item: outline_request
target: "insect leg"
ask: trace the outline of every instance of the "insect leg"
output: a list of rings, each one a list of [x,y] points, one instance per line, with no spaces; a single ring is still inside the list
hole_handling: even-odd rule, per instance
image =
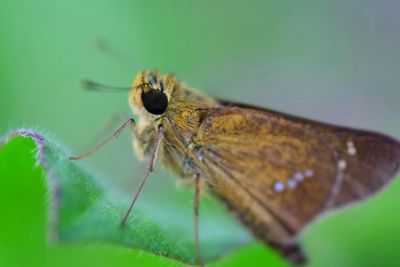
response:
[[[122,123],[128,120],[130,118],[129,117],[126,113],[122,112],[118,112],[120,113],[115,113],[109,120],[105,126],[97,133],[93,139],[93,143],[92,143],[87,147],[92,147],[105,136],[106,136],[113,130],[116,125],[120,125],[120,123]]]
[[[148,167],[144,176],[139,186],[139,187],[134,196],[129,207],[125,213],[121,221],[120,225],[122,228],[125,224],[134,205],[139,195],[139,194],[143,187],[148,177],[153,170],[155,161],[159,150],[160,144],[162,140],[163,134],[163,126],[159,124],[155,142],[154,140],[153,146],[151,151],[151,155]]]
[[[135,122],[133,118],[131,118],[120,126],[113,134],[86,152],[81,155],[77,156],[70,157],[69,159],[72,160],[81,160],[89,156],[98,150],[113,139],[118,137],[124,129],[128,126],[130,126],[132,131],[136,138],[139,138],[139,133]]]
[[[195,249],[197,261],[198,264],[202,267],[204,266],[204,262],[202,260],[201,255],[201,251],[199,237],[199,210],[201,193],[200,188],[200,174],[196,172],[195,181],[195,185],[194,206],[194,235]]]

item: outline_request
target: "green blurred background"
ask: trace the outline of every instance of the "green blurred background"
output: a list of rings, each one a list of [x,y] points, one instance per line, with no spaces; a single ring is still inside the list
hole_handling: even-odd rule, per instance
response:
[[[129,114],[126,94],[89,93],[80,88],[82,77],[113,85],[130,86],[137,71],[150,68],[173,73],[193,87],[209,95],[271,108],[329,122],[381,131],[400,138],[400,109],[397,102],[400,96],[400,4],[397,0],[374,1],[370,0],[336,1],[193,1],[78,1],[0,0],[0,135],[19,127],[37,127],[53,134],[73,151],[81,151],[89,146],[98,132],[103,128],[114,114],[122,112]],[[399,266],[400,250],[400,217],[398,210],[400,184],[398,180],[384,193],[368,202],[315,223],[301,237],[314,266]],[[129,146],[130,136],[126,134],[90,159],[88,165],[103,177],[112,180],[123,187],[127,186],[134,170],[140,168]],[[258,266],[264,255],[263,248],[258,246],[243,251],[223,266],[240,266],[246,263]],[[158,266],[174,266],[173,261],[163,261],[146,253],[131,251],[136,256],[135,261],[119,259],[119,266]],[[65,253],[43,250],[28,250],[24,257],[46,258],[42,265],[69,260]],[[0,245],[0,265],[18,267],[18,263],[1,262],[1,254],[24,237],[18,236],[10,243]],[[99,52],[98,45],[99,41],[112,50],[114,55]],[[173,188],[173,182],[157,178],[152,182],[154,187],[164,183]],[[109,266],[111,262],[99,261],[96,266]],[[73,264],[88,264],[78,260]],[[97,254],[95,249],[89,253]]]

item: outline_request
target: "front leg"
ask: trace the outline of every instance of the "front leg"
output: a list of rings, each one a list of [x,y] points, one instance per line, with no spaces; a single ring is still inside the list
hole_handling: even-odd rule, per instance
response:
[[[146,181],[150,174],[153,170],[157,155],[159,151],[160,145],[162,141],[164,128],[161,124],[157,128],[157,132],[155,138],[155,139],[152,145],[150,159],[148,167],[144,176],[139,186],[139,187],[134,196],[129,207],[125,213],[121,221],[120,226],[122,227],[124,226],[133,207]]]
[[[205,266],[201,256],[201,249],[199,237],[199,211],[201,195],[201,191],[202,185],[201,187],[200,173],[195,174],[195,185],[194,206],[194,239],[195,245],[194,243],[195,249],[197,262],[201,267]]]
[[[103,141],[98,144],[91,149],[82,154],[78,156],[74,156],[69,158],[71,160],[81,160],[91,155],[108,143],[112,140],[119,137],[119,136],[126,127],[130,126],[131,129],[133,134],[136,138],[134,139],[140,139],[139,133],[134,119],[132,118],[123,123],[119,128],[116,129],[114,133]]]

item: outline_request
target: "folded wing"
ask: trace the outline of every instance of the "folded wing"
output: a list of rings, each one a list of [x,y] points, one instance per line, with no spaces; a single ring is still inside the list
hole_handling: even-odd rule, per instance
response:
[[[380,134],[328,125],[262,109],[235,105],[212,109],[205,114],[199,133],[199,137],[205,156],[202,173],[218,196],[227,203],[243,222],[247,224],[259,238],[273,246],[294,263],[303,263],[305,259],[296,243],[296,235],[311,221],[321,213],[367,197],[381,188],[394,177],[400,166],[400,144],[392,138]]]

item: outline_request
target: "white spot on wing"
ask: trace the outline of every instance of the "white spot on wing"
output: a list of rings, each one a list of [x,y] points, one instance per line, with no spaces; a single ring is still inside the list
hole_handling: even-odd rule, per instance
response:
[[[347,153],[352,156],[356,155],[357,151],[355,147],[354,142],[350,141],[348,141],[347,144]]]
[[[299,172],[296,172],[294,176],[295,180],[299,181],[303,181],[304,177],[303,173]]]
[[[302,182],[307,178],[313,177],[314,173],[312,169],[309,169],[304,172],[295,172],[293,176],[288,179],[287,182],[286,186],[291,189],[293,189],[295,188]],[[277,187],[285,187],[285,185],[277,184],[279,182],[275,183],[275,191],[279,191],[277,189]]]
[[[306,178],[309,178],[313,176],[314,175],[314,171],[310,169],[309,169],[305,171],[304,174]]]
[[[339,160],[338,164],[338,168],[341,170],[345,170],[347,166],[347,162],[344,160]]]
[[[352,141],[348,141],[347,144],[348,147],[354,147],[354,143]]]
[[[288,182],[288,187],[293,189],[294,188],[297,186],[297,181],[293,179],[289,179]]]
[[[278,182],[275,182],[274,187],[275,192],[279,193],[283,191],[285,188],[285,184],[280,181],[276,181]]]
[[[349,147],[348,150],[348,154],[354,156],[357,152],[355,148],[353,147]]]

